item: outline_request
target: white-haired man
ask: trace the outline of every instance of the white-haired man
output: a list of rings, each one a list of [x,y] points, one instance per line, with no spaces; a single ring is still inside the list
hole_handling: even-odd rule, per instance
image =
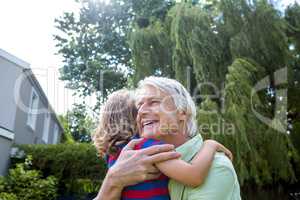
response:
[[[137,103],[138,112],[137,121],[140,133],[144,136],[160,133],[160,139],[166,143],[174,145],[177,152],[181,154],[181,159],[190,162],[200,149],[203,142],[200,134],[197,134],[196,117],[196,107],[190,95],[184,87],[177,81],[172,79],[150,76],[139,82],[139,86],[137,92]],[[119,200],[121,192],[124,187],[156,177],[160,174],[153,164],[166,160],[178,158],[178,154],[172,151],[173,147],[166,145],[159,145],[140,150],[132,150],[134,146],[138,141],[131,141],[123,150],[115,165],[109,170],[98,195],[96,200]],[[170,196],[172,200],[240,200],[240,190],[238,180],[234,169],[230,160],[224,154],[216,154],[216,155],[204,184],[196,188],[188,187],[171,179],[169,185]]]

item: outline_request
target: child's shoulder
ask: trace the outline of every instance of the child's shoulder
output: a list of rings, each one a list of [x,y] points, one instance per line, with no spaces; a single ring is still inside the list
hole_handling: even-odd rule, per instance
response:
[[[155,145],[166,144],[163,141],[155,139],[149,138],[143,138],[137,145],[136,144],[134,149],[136,150],[145,148]]]

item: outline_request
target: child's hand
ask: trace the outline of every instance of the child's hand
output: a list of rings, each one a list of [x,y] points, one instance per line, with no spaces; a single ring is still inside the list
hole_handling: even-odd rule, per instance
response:
[[[218,142],[214,140],[208,139],[210,140],[205,140],[204,143],[212,146],[217,150],[215,151],[222,152],[232,161],[233,160],[233,156],[230,150],[225,147],[225,146]]]

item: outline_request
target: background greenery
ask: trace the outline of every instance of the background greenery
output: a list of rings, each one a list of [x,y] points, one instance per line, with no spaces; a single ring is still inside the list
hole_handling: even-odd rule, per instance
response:
[[[57,43],[58,53],[64,57],[64,65],[60,69],[61,77],[74,92],[82,97],[97,96],[97,105],[91,108],[97,113],[101,104],[110,92],[124,87],[133,88],[139,80],[149,75],[164,76],[177,79],[189,89],[197,105],[197,119],[200,132],[204,138],[213,138],[225,144],[234,154],[234,165],[239,177],[243,199],[298,199],[291,194],[299,191],[300,185],[300,56],[300,5],[295,3],[285,8],[280,7],[280,1],[255,0],[208,0],[204,1],[190,0],[175,1],[171,0],[122,0],[96,1],[83,0],[77,1],[80,6],[80,13],[65,13],[55,21],[60,34],[53,36]],[[63,144],[55,145],[22,145],[17,147],[26,152],[27,158],[14,158],[9,175],[0,179],[0,199],[6,200],[25,199],[53,199],[70,195],[74,199],[84,198],[89,194],[95,194],[99,188],[106,172],[105,162],[98,158],[95,149],[90,143],[91,139],[90,135],[96,126],[94,118],[90,116],[90,107],[83,102],[74,106],[73,110],[59,117],[66,133],[62,137]],[[287,70],[287,82],[277,86],[274,73],[283,68]],[[271,118],[278,117],[267,125],[261,122],[252,110],[252,106],[260,113]],[[252,96],[252,88],[265,77],[267,87]],[[288,128],[284,133],[276,131],[276,126]],[[278,108],[277,103],[287,102],[287,108],[282,104]],[[286,87],[287,96],[279,92]]]
[[[279,11],[279,1],[274,5],[265,0],[248,1],[244,0],[230,0],[184,1],[180,3],[169,0],[112,0],[108,3],[101,1],[81,1],[80,14],[66,13],[56,20],[58,29],[63,33],[55,36],[59,52],[64,58],[65,65],[61,69],[61,78],[67,82],[69,87],[75,89],[83,96],[98,93],[99,106],[109,92],[122,87],[133,87],[140,79],[150,75],[165,76],[177,79],[187,86],[194,95],[198,108],[198,126],[205,124],[209,127],[200,131],[205,138],[214,138],[222,142],[232,150],[235,156],[234,164],[242,186],[247,182],[257,186],[285,184],[294,184],[299,176],[299,151],[300,87],[300,7],[297,3]],[[287,66],[288,82],[278,87],[275,83],[274,72]],[[251,103],[251,92],[254,85],[266,77],[269,82],[266,89],[254,95]],[[267,126],[254,115],[251,105],[265,116],[272,118],[276,113],[279,117]],[[210,128],[217,122],[222,128],[228,124],[234,124],[234,134],[228,134],[228,130],[214,130]],[[208,82],[215,86],[221,94],[211,97],[215,92],[210,85],[204,85],[199,92],[199,84]],[[288,97],[287,112],[276,106],[276,102],[285,101]],[[286,134],[274,130],[276,126],[287,126]],[[287,97],[276,91],[284,87],[288,89]],[[104,72],[103,82],[97,77]],[[216,111],[212,115],[210,111]]]
[[[42,200],[47,199],[52,200],[56,199],[57,195],[57,179],[53,176],[43,177],[40,171],[31,169],[32,162],[32,157],[28,156],[23,163],[18,163],[15,168],[9,170],[8,176],[4,177],[0,177],[0,200],[16,200],[20,199],[25,200]]]
[[[187,0],[180,3],[170,0],[127,0],[91,1],[84,0],[80,2],[80,13],[65,13],[55,21],[61,33],[53,37],[57,40],[58,53],[64,57],[64,65],[60,70],[62,79],[78,94],[84,97],[96,94],[99,103],[93,109],[97,112],[101,104],[110,92],[123,87],[134,87],[139,80],[149,75],[164,76],[177,79],[186,86],[193,95],[198,111],[197,121],[203,138],[213,138],[223,143],[232,150],[235,157],[234,163],[243,192],[243,199],[287,199],[290,192],[299,191],[300,165],[299,156],[300,146],[300,5],[295,3],[283,9],[279,7],[280,1],[273,4],[266,0],[209,0],[203,1]],[[102,179],[105,172],[103,161],[97,159],[95,150],[88,144],[78,144],[73,141],[90,142],[91,123],[87,117],[85,105],[80,105],[68,114],[75,117],[62,117],[67,134],[64,139],[68,144],[53,146],[35,146],[23,147],[33,158],[33,167],[42,171],[44,176],[54,175],[58,180],[60,190],[73,191],[78,181],[88,181],[92,189],[94,183]],[[277,85],[274,73],[283,68],[287,69],[287,83]],[[252,106],[260,113],[272,119],[275,113],[278,117],[267,125],[261,122],[253,112]],[[252,88],[266,76],[267,88],[251,96]],[[278,132],[274,128],[287,125],[286,133]],[[275,106],[277,102],[283,103],[287,99],[287,108]],[[287,97],[278,91],[288,88]],[[211,87],[212,83],[219,93]],[[199,87],[202,83],[201,91]]]
[[[31,173],[39,174],[38,178],[54,177],[55,183],[53,191],[55,195],[63,199],[63,197],[77,199],[85,199],[87,195],[95,195],[98,191],[106,173],[106,165],[104,161],[97,156],[96,150],[93,145],[85,143],[64,143],[66,144],[50,145],[22,145],[16,146],[20,152],[24,151],[24,153],[30,157],[30,169],[35,171]],[[25,157],[16,157],[12,159],[11,171],[20,171],[20,166],[23,166],[25,161]],[[19,177],[11,174],[7,177],[10,179],[13,178],[16,182],[20,182],[16,185],[28,184]],[[39,191],[41,194],[46,195],[46,199],[50,199],[51,196],[39,187],[33,187],[35,191]],[[25,175],[32,179],[36,179],[28,170]],[[20,191],[16,189],[11,189],[12,193],[19,195]],[[51,187],[45,183],[51,191]],[[39,185],[36,181],[34,184]],[[31,199],[37,199],[36,197]]]

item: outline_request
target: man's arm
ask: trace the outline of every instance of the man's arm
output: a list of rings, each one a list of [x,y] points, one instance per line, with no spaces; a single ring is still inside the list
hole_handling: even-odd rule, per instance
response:
[[[121,198],[122,187],[119,186],[118,183],[114,182],[117,180],[113,178],[110,171],[108,171],[104,180],[102,183],[102,185],[99,192],[97,196],[94,200],[102,200],[106,199],[113,200],[120,200]]]
[[[94,200],[119,200],[121,196],[121,193],[124,187],[148,180],[157,178],[160,174],[159,170],[153,164],[160,162],[172,159],[176,159],[180,157],[180,154],[174,151],[174,146],[169,144],[159,145],[152,146],[144,149],[138,150],[133,150],[134,146],[142,140],[140,139],[130,141],[125,147],[124,147],[117,160],[115,164],[109,169],[98,194]]]

